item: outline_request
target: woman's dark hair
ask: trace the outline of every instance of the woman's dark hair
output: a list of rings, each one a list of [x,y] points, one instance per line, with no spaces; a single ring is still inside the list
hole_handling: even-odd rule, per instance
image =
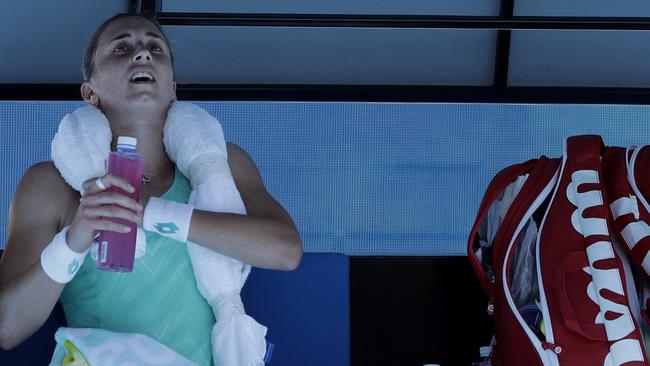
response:
[[[170,52],[170,56],[172,65],[172,69],[174,69],[174,60],[169,41],[160,24],[154,19],[137,14],[121,13],[123,14],[118,14],[110,18],[100,25],[98,29],[94,33],[90,39],[84,52],[82,62],[82,71],[85,81],[87,81],[93,76],[94,70],[94,58],[98,45],[99,39],[104,30],[113,22],[123,18],[134,17],[143,19],[154,25],[160,32]]]

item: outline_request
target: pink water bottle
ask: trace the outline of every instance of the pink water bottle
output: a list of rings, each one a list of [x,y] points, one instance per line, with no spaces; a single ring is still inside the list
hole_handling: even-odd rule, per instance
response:
[[[127,233],[123,233],[111,231],[100,231],[99,236],[98,259],[98,268],[103,270],[119,272],[131,272],[133,268],[137,234],[137,223],[119,218],[110,218],[111,221],[130,226],[132,230]],[[106,190],[110,192],[119,192],[139,202],[141,187],[141,179],[143,172],[143,157],[136,152],[137,139],[132,137],[120,136],[117,141],[117,151],[110,153],[107,166],[108,173],[125,178],[135,189],[133,193],[129,193],[118,187],[112,186]]]

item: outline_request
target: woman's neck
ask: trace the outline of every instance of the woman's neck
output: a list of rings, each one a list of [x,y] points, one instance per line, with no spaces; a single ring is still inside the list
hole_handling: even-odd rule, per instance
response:
[[[107,113],[107,117],[110,122],[111,130],[113,136],[111,144],[111,150],[115,152],[117,144],[117,138],[120,136],[129,136],[137,139],[136,151],[143,157],[144,163],[144,173],[150,180],[149,185],[156,186],[165,185],[173,177],[174,171],[174,167],[173,163],[165,151],[163,140],[163,131],[166,114],[166,110],[164,115],[152,116],[145,118],[141,116],[127,117],[122,115],[116,114],[111,115]]]

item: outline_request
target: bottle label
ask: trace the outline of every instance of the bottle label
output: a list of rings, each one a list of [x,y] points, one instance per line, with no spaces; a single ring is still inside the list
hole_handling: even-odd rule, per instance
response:
[[[101,254],[100,263],[106,263],[107,257],[107,241],[103,240],[101,243],[101,251],[100,249]]]

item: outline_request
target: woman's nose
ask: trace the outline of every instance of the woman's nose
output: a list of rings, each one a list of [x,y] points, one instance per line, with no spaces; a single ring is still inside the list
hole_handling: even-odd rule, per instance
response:
[[[151,61],[151,56],[150,52],[146,49],[142,49],[135,54],[133,58],[133,62],[138,63]]]

